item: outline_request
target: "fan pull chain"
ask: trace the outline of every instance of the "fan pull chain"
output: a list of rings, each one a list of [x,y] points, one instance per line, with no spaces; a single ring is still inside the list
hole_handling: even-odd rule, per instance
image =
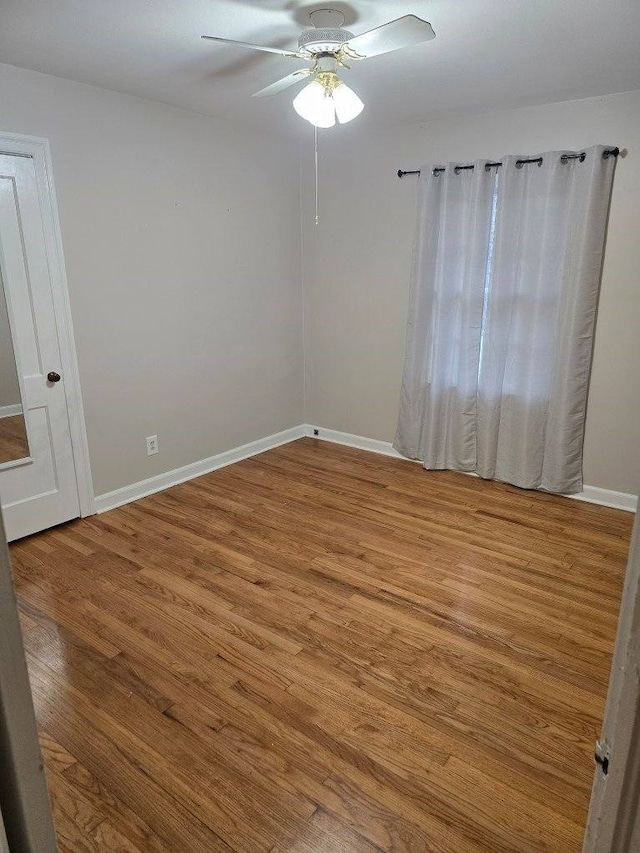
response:
[[[318,130],[317,126],[314,126],[314,145],[315,167],[315,225],[319,226],[319,214],[318,191]]]

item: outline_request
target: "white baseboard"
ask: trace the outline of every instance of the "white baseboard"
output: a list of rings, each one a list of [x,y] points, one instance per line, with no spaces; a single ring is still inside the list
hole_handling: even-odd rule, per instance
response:
[[[305,436],[343,445],[401,459],[405,461],[412,461],[403,456],[392,447],[391,443],[359,436],[334,430],[316,427],[312,425],[306,424],[303,427]],[[315,434],[316,429],[318,434]]]
[[[95,497],[96,512],[101,513],[226,466],[298,439],[306,435],[303,425],[292,428],[182,467]]]
[[[401,455],[392,447],[391,443],[367,438],[334,430],[321,428],[306,424],[304,425],[305,435],[359,449],[366,450],[412,462],[416,461]],[[592,486],[584,485],[582,493],[564,496],[574,499],[632,512],[637,510],[638,496]],[[315,430],[319,431],[317,435],[313,434]]]
[[[411,462],[392,447],[391,443],[306,424],[301,425],[182,467],[95,497],[96,512],[101,513],[218,469],[306,436]],[[634,512],[637,506],[638,498],[634,495],[585,485],[582,493],[568,496],[574,499]]]
[[[22,405],[18,403],[19,404],[15,404],[3,406],[0,407],[0,418],[12,417],[17,415],[21,415],[23,411]]]
[[[574,499],[596,504],[607,506],[631,512],[636,512],[638,501],[638,496],[631,494],[601,488],[592,486],[584,485],[581,493],[566,496]]]

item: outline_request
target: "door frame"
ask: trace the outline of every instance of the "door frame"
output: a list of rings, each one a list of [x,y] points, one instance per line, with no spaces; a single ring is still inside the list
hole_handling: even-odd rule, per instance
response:
[[[62,242],[49,139],[4,132],[0,132],[0,154],[32,158],[34,164],[38,197],[40,205],[55,318],[58,334],[61,363],[69,422],[73,457],[81,517],[94,514],[96,510],[80,381]]]
[[[609,759],[606,773],[601,765],[596,767],[584,842],[583,853],[626,853],[637,849],[640,838],[640,557],[640,511],[635,518],[628,563],[621,603],[616,642],[600,739],[600,757]]]
[[[25,853],[55,853],[57,846],[42,757],[38,740],[38,731],[29,680],[2,516],[0,511],[0,775],[3,781],[0,793],[0,853],[19,850]]]

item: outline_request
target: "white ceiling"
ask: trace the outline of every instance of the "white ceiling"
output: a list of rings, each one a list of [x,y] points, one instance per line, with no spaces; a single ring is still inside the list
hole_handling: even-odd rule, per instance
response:
[[[212,34],[283,48],[294,48],[311,9],[329,6],[343,10],[348,28],[358,34],[409,12],[430,21],[436,33],[436,40],[356,64],[344,77],[367,104],[358,122],[376,124],[429,119],[462,112],[556,101],[640,89],[640,0],[351,0],[347,3],[320,0],[167,0],[2,0],[0,7],[0,61],[214,115],[226,115],[261,126],[294,132],[302,123],[290,107],[295,87],[271,98],[253,99],[250,94],[305,64],[296,60],[201,41],[200,34]]]

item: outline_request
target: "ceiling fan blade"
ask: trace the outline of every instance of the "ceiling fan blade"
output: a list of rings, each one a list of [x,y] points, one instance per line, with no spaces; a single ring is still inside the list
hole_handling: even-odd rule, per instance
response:
[[[362,59],[390,52],[395,50],[431,40],[436,36],[430,23],[412,15],[406,15],[353,38],[345,46],[349,55],[354,54],[353,58]]]
[[[253,97],[262,97],[276,94],[297,83],[300,82],[313,73],[311,69],[301,69],[275,82],[253,94]]]
[[[283,56],[297,58],[308,58],[303,55],[296,52],[288,51],[270,47],[262,46],[226,38],[203,35],[202,34],[201,39],[211,40],[223,43],[260,51],[267,52]]]

